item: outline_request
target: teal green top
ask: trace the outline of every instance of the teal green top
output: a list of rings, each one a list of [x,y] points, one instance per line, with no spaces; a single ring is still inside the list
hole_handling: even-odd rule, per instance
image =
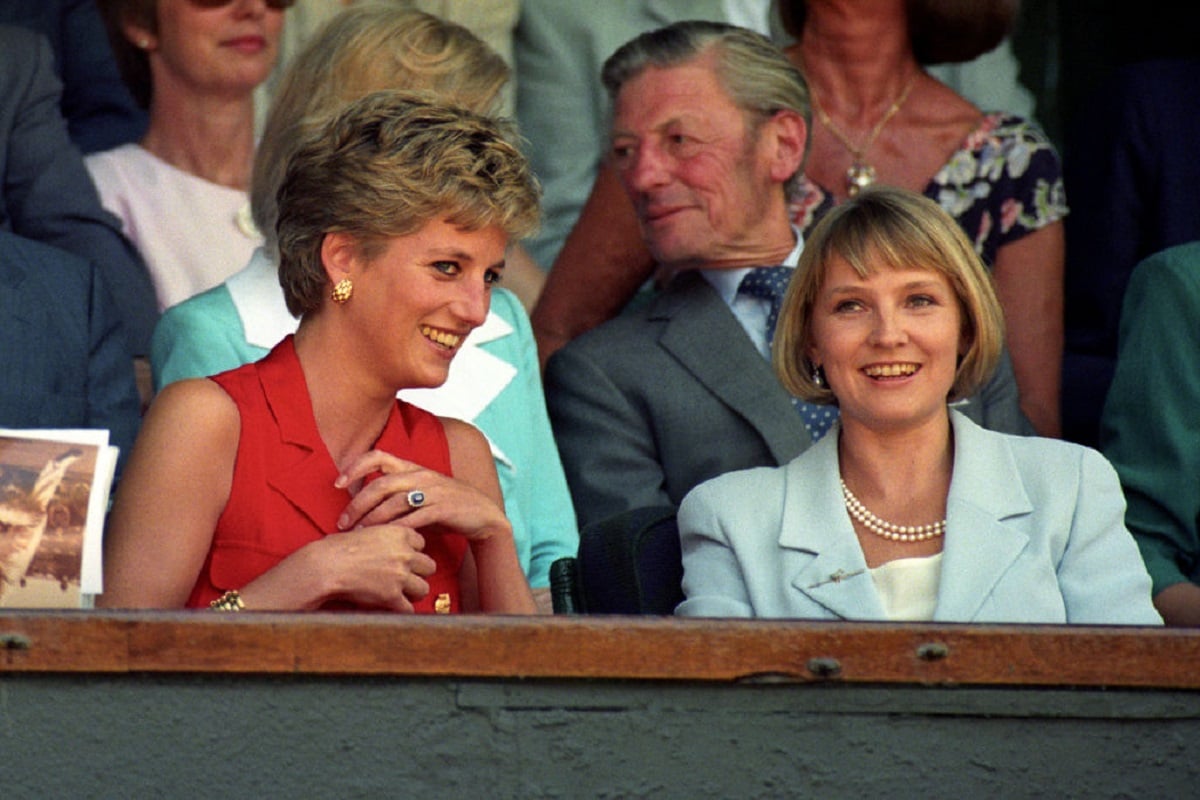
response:
[[[556,559],[577,554],[578,538],[574,511],[546,410],[534,337],[525,311],[513,293],[497,287],[492,294],[491,313],[507,324],[511,331],[479,344],[478,349],[501,361],[500,372],[512,377],[471,421],[489,440],[521,564],[532,588],[549,586],[549,565]],[[155,329],[151,345],[151,361],[156,389],[177,380],[212,375],[263,358],[271,348],[250,343],[228,284],[223,284],[166,310]]]
[[[1200,583],[1200,362],[1200,241],[1168,249],[1143,260],[1133,272],[1126,291],[1119,331],[1118,364],[1101,420],[1100,447],[1118,471],[1128,503],[1126,524],[1137,540],[1156,593],[1174,584],[1190,581]]]

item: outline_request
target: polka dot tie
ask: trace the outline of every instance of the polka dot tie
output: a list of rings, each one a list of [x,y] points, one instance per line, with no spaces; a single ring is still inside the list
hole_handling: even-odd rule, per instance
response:
[[[739,292],[768,301],[769,307],[766,331],[768,346],[773,342],[774,333],[785,291],[794,272],[792,268],[779,266],[753,268],[743,279],[738,289]],[[792,398],[792,402],[814,442],[821,438],[829,429],[838,414],[837,406],[813,404],[797,398]]]

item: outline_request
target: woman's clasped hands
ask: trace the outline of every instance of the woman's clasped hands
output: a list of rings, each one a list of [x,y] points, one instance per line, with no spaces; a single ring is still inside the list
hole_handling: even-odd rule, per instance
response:
[[[353,498],[337,522],[341,530],[398,522],[415,529],[437,524],[443,525],[464,536],[473,543],[485,541],[498,533],[511,532],[511,527],[501,507],[472,485],[378,450],[372,450],[353,460],[334,483],[336,487],[349,489]],[[375,479],[364,483],[365,479],[373,473],[380,473]]]
[[[342,597],[364,605],[384,607],[411,614],[414,604],[429,594],[428,578],[436,569],[435,560],[424,553],[427,536],[460,533],[474,546],[495,538],[511,537],[511,526],[501,508],[494,501],[470,484],[374,449],[353,460],[336,480],[335,487],[348,489],[353,497],[337,521],[341,534],[324,538],[322,548],[336,550],[335,573],[346,577],[348,583],[337,593]]]

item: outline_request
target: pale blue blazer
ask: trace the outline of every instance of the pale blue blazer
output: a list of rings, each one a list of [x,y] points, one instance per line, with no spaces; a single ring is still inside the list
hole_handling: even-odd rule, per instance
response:
[[[1098,451],[1064,441],[1000,434],[981,428],[960,413],[950,410],[954,439],[954,468],[947,504],[947,528],[934,622],[1073,623],[1158,625],[1162,622],[1151,602],[1151,582],[1134,541],[1124,525],[1125,503],[1115,471]],[[885,620],[885,613],[841,497],[836,429],[785,466],[734,471],[700,484],[684,498],[678,515],[684,567],[683,588],[686,599],[675,612],[686,616]]]

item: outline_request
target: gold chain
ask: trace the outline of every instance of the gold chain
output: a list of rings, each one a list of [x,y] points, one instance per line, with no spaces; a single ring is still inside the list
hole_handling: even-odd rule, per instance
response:
[[[821,122],[852,156],[852,165],[847,171],[847,189],[850,196],[856,195],[858,191],[875,182],[876,174],[874,167],[864,161],[863,156],[872,146],[886,125],[900,110],[906,101],[920,74],[919,70],[912,77],[895,100],[860,145],[856,146],[844,132],[834,123],[821,104],[816,91],[810,84],[809,88],[813,106]]]

